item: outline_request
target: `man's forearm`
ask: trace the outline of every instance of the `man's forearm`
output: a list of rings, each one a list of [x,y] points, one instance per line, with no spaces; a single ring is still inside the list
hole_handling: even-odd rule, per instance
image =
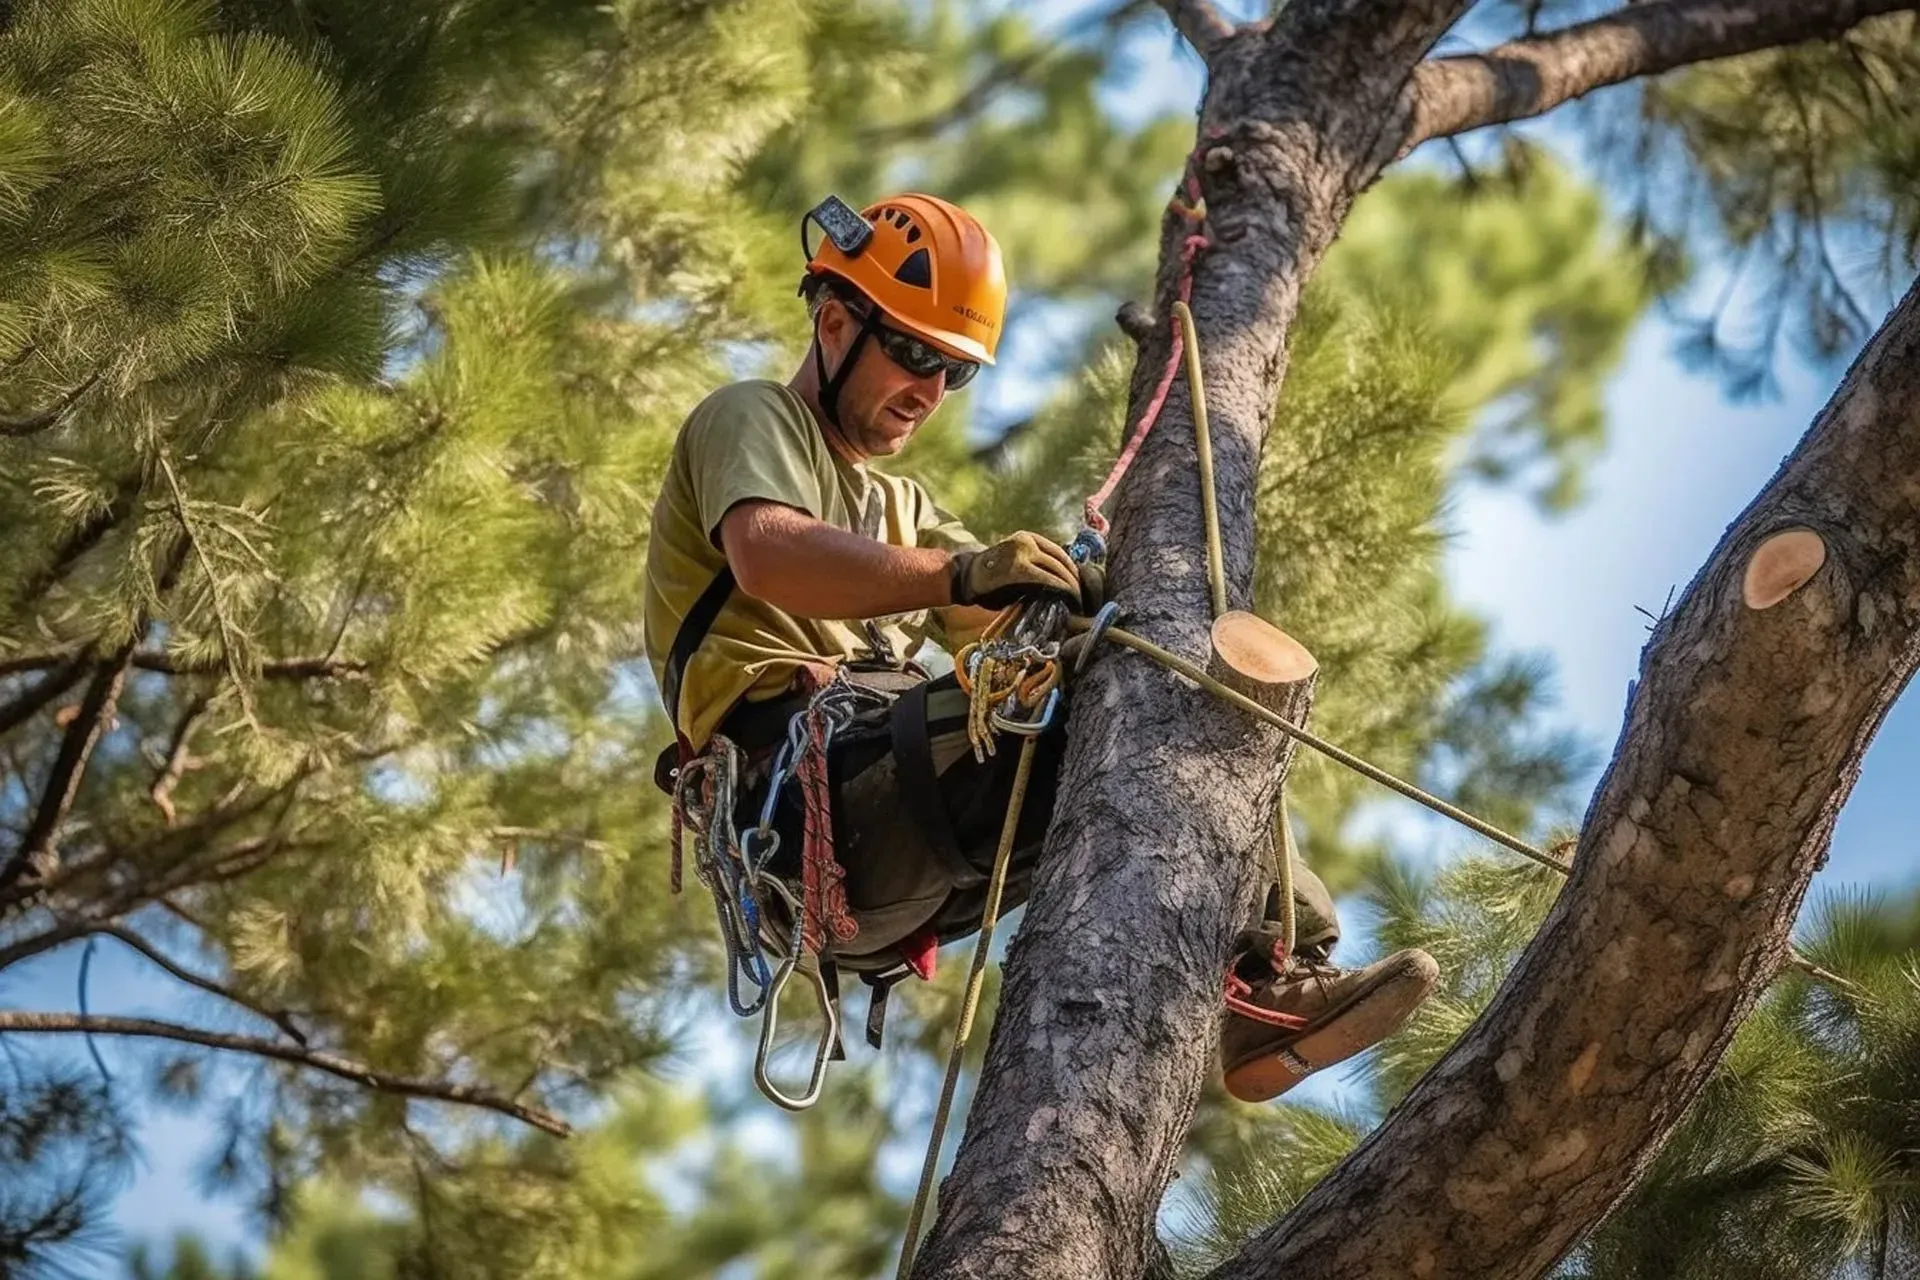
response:
[[[721,521],[722,546],[742,590],[796,617],[858,620],[949,605],[951,556],[937,549],[897,547],[839,529],[794,508],[768,501],[736,505]]]

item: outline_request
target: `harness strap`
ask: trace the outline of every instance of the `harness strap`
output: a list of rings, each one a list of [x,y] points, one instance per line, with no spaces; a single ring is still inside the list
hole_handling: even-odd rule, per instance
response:
[[[929,714],[930,683],[920,683],[901,695],[894,706],[891,722],[891,741],[899,790],[924,837],[947,870],[956,888],[972,888],[984,883],[988,877],[965,858],[959,846],[933,760]]]
[[[680,734],[679,719],[680,690],[686,667],[708,634],[738,583],[729,564],[723,567],[696,600],[677,629],[662,675],[661,695],[676,735]]]
[[[844,1061],[846,1056],[837,1013],[840,1003],[840,984],[838,967],[830,952],[817,957],[828,1002],[837,1014],[831,1019],[832,1033],[828,1061]]]

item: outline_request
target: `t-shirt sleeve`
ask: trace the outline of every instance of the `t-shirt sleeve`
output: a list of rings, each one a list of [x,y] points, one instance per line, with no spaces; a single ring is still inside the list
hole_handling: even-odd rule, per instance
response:
[[[807,435],[807,427],[776,387],[747,383],[727,388],[711,397],[688,424],[684,439],[691,480],[702,528],[717,545],[720,522],[730,509],[744,500],[777,501],[822,519],[825,506]]]
[[[979,549],[983,544],[964,525],[959,519],[938,506],[924,488],[913,482],[916,517],[916,529],[915,538],[918,545],[950,551]]]

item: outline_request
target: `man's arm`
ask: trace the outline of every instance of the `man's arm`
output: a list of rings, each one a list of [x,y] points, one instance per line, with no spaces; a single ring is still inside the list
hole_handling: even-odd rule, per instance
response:
[[[837,528],[798,509],[774,501],[753,500],[736,503],[720,521],[721,547],[742,590],[794,616],[827,619],[865,619],[951,605],[951,554],[941,549],[898,547]]]

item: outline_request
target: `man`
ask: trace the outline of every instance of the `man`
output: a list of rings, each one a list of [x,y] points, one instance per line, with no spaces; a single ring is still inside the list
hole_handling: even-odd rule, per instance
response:
[[[995,359],[1007,291],[998,244],[966,211],[925,194],[888,198],[858,213],[830,198],[805,219],[823,231],[800,286],[815,327],[812,345],[789,382],[748,381],[721,388],[695,409],[680,433],[652,521],[645,611],[648,656],[683,752],[698,753],[720,732],[763,763],[813,689],[837,671],[884,692],[875,710],[835,737],[829,764],[834,860],[843,876],[850,937],[832,948],[839,965],[889,974],[929,970],[935,947],[976,929],[1018,753],[975,760],[966,742],[966,700],[951,675],[931,681],[908,661],[932,632],[957,650],[1007,604],[1061,597],[1077,608],[1097,608],[1098,580],[1046,536],[1024,531],[984,546],[916,483],[869,468],[872,461],[897,454],[946,397]],[[1399,1025],[1430,989],[1436,970],[1424,953],[1404,952],[1361,971],[1343,972],[1325,963],[1338,931],[1324,886],[1301,865],[1295,869],[1300,945],[1279,974],[1258,954],[1238,966],[1241,998],[1222,1035],[1227,1088],[1248,1101],[1273,1097],[1307,1074],[1366,1048]],[[1004,898],[1005,910],[1024,901],[1051,809],[1064,739],[1063,717],[1041,735]],[[775,796],[776,872],[795,877],[806,818],[797,786]],[[740,813],[759,814],[767,779],[754,776]]]

